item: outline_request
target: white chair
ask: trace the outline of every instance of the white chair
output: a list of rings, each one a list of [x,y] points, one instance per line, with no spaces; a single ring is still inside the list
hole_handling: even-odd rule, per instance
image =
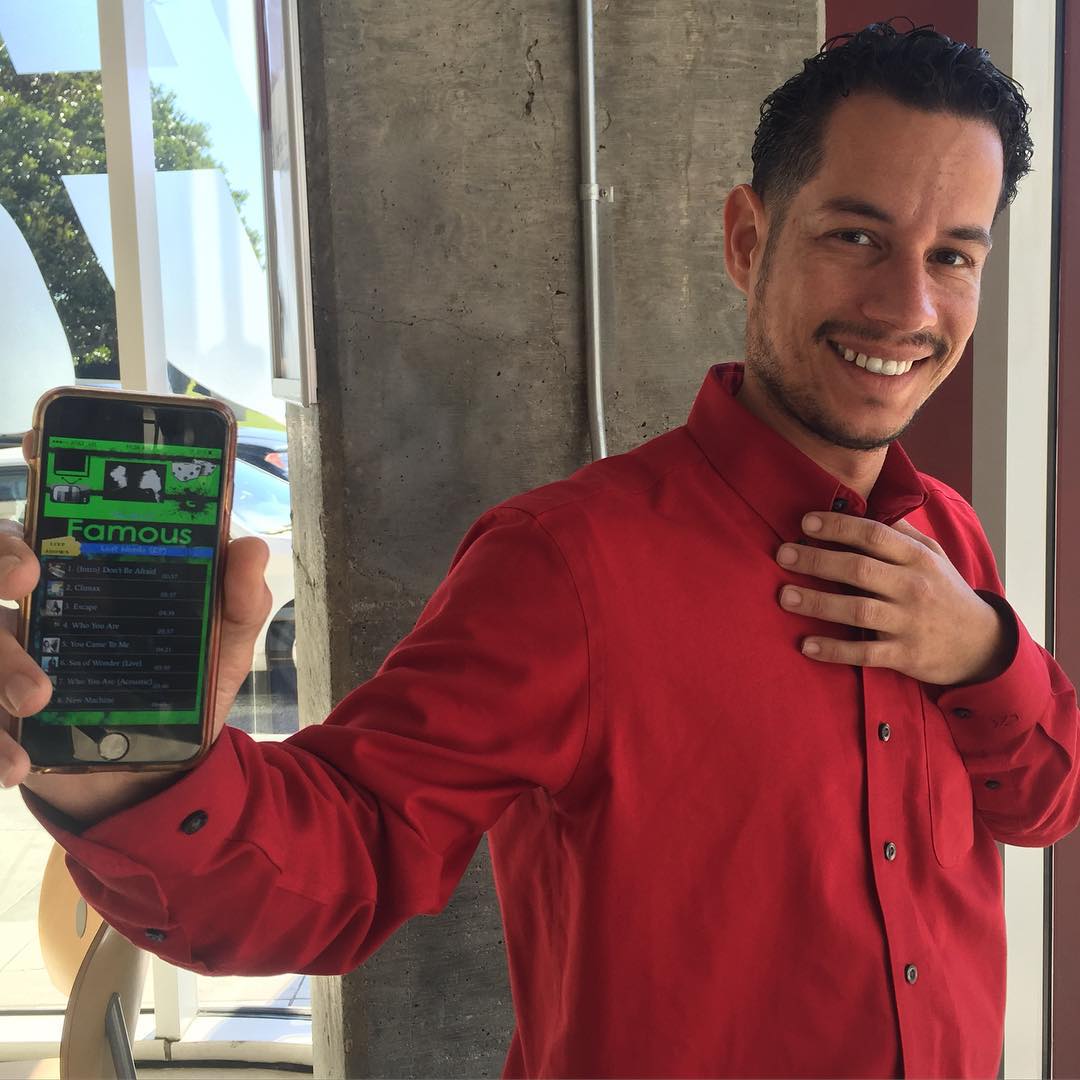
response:
[[[67,1080],[135,1080],[132,1052],[133,1029],[138,1018],[149,955],[116,932],[85,904],[67,870],[62,849],[54,845],[44,873],[39,903],[39,932],[42,954],[50,979],[60,992],[68,995],[58,1059],[0,1063],[0,1080],[35,1080],[46,1077]]]

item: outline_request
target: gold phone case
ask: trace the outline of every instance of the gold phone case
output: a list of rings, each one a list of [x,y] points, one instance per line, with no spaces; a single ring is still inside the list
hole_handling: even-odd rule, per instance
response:
[[[94,763],[47,766],[32,765],[32,772],[82,773],[104,771],[156,772],[189,769],[204,756],[212,744],[220,634],[225,545],[228,541],[232,501],[236,437],[236,420],[231,408],[216,399],[187,397],[179,395],[155,395],[119,390],[86,388],[71,386],[55,388],[45,393],[35,404],[25,520],[25,541],[37,555],[36,533],[40,482],[42,432],[47,409],[56,399],[69,397],[129,402],[142,405],[208,409],[217,412],[226,422],[227,436],[222,463],[222,493],[219,505],[219,532],[222,544],[221,555],[216,560],[211,596],[211,617],[205,687],[200,725],[201,737],[198,751],[189,758],[174,762]],[[20,603],[19,638],[24,650],[29,644],[31,595]],[[20,740],[22,718],[16,718],[15,739]]]

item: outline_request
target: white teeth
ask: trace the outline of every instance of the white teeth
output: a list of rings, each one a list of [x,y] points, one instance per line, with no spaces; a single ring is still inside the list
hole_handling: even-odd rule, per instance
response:
[[[871,357],[866,354],[856,352],[849,348],[838,345],[834,345],[835,350],[845,359],[873,373],[889,376],[906,374],[913,366],[916,361],[906,361],[886,360],[876,357]]]

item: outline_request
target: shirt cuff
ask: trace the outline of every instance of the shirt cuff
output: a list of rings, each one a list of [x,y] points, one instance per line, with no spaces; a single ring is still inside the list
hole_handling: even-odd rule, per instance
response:
[[[235,829],[243,807],[246,785],[240,757],[247,735],[227,726],[202,761],[168,788],[79,831],[65,816],[23,787],[22,793],[27,806],[40,823],[69,854],[68,865],[82,890],[84,872],[108,893],[119,893],[116,904],[109,902],[110,913],[142,922],[156,909],[163,914],[169,907],[159,884],[164,879],[194,875],[219,857],[221,848]]]
[[[979,595],[1013,626],[1016,647],[1010,663],[999,675],[986,681],[946,689],[937,697],[937,703],[950,727],[957,748],[962,755],[976,757],[1007,751],[1023,733],[1031,729],[1046,712],[1051,696],[1050,676],[1041,651],[1007,601],[995,593],[979,590]]]

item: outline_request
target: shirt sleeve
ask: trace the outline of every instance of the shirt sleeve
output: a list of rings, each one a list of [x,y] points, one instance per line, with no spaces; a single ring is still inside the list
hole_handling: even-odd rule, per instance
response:
[[[362,962],[408,917],[439,912],[447,903],[483,834],[521,793],[539,788],[554,796],[570,782],[580,758],[588,720],[588,646],[584,619],[573,578],[557,545],[536,518],[524,511],[502,506],[483,516],[464,537],[446,578],[425,607],[413,631],[395,647],[372,678],[347,696],[324,723],[305,728],[284,742],[258,742],[228,727],[202,763],[163,791],[76,834],[29,792],[25,798],[44,826],[68,850],[71,871],[86,900],[128,938],[177,964],[207,974],[341,973]]]
[[[993,606],[1010,631],[1014,647],[1009,665],[996,677],[983,682],[947,688],[937,695],[936,706],[941,709],[971,778],[975,807],[997,841],[1019,846],[1046,847],[1069,833],[1080,820],[1080,760],[1078,756],[1079,715],[1075,688],[1050,653],[1035,642],[1005,597],[991,549],[973,512],[968,508],[975,532],[971,540],[969,581],[981,597]]]

